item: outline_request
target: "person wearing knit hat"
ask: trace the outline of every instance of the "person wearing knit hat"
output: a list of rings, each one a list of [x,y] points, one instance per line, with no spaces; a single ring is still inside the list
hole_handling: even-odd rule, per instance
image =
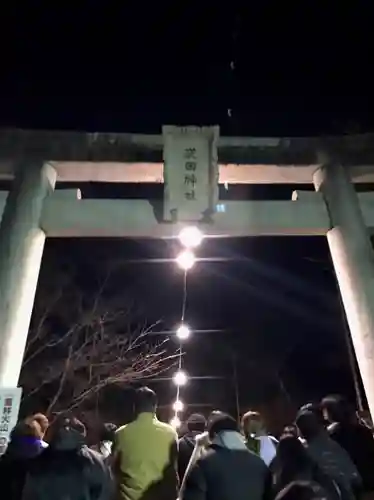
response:
[[[181,483],[182,481],[194,450],[196,443],[196,438],[204,432],[206,427],[206,420],[204,416],[200,414],[196,413],[191,415],[190,415],[186,422],[187,430],[186,434],[179,440],[178,469],[179,477]]]

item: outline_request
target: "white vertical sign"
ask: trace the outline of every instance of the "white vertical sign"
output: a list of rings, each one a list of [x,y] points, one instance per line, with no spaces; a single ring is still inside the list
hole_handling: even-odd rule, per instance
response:
[[[22,393],[22,388],[11,388],[13,389],[0,388],[0,455],[4,453],[6,449],[10,437],[10,433],[17,423]]]
[[[218,195],[218,176],[217,145],[219,133],[219,127],[187,127],[163,126],[164,148],[164,219],[170,221],[186,221],[197,222],[214,213]]]

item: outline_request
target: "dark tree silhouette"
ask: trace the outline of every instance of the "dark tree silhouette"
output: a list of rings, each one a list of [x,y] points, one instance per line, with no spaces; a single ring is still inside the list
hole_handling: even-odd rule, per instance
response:
[[[140,309],[130,297],[131,291],[110,292],[110,279],[113,272],[107,272],[95,289],[82,285],[72,269],[64,270],[48,265],[44,269],[37,295],[22,369],[20,382],[24,392],[23,402],[29,408],[43,401],[46,413],[56,415],[81,408],[99,394],[103,389],[116,384],[126,387],[136,382],[143,382],[168,370],[175,362],[175,353],[167,347],[168,338],[151,335],[156,324],[148,324]]]

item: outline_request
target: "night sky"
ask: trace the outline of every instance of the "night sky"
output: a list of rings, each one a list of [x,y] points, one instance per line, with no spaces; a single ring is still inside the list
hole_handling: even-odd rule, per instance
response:
[[[303,3],[295,10],[286,10],[282,2],[262,2],[260,7],[242,7],[240,2],[204,3],[108,2],[78,2],[75,8],[53,6],[46,2],[10,6],[3,17],[3,53],[0,83],[0,125],[34,128],[150,133],[160,133],[162,124],[220,125],[222,135],[277,136],[335,134],[374,130],[370,11],[356,1],[355,9],[319,7],[317,1],[312,9]],[[321,238],[263,238],[204,242],[199,254],[203,257],[225,257],[228,261],[197,264],[188,281],[187,319],[195,329],[218,331],[197,333],[188,345],[186,368],[192,375],[226,377],[192,382],[186,392],[185,401],[233,410],[232,359],[236,357],[242,408],[273,396],[272,382],[259,375],[266,362],[280,370],[287,392],[296,404],[319,397],[328,392],[342,392],[354,397],[346,346],[343,320],[326,241]],[[149,318],[162,319],[165,328],[172,328],[179,319],[182,297],[182,277],[172,264],[139,263],[124,272],[121,286],[134,288],[144,303]],[[176,249],[170,243],[153,241],[64,241],[48,241],[46,254],[68,258],[78,266],[100,267],[101,258],[173,258]],[[83,197],[162,197],[162,187],[141,186],[82,185]],[[294,186],[229,187],[230,199],[289,199]],[[171,395],[168,387],[159,385],[161,402],[167,403]]]

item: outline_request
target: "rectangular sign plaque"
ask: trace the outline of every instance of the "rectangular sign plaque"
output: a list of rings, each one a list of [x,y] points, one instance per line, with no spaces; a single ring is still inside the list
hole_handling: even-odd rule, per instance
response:
[[[219,127],[185,127],[163,126],[164,146],[164,219],[168,221],[181,222],[198,222],[214,213],[218,195],[218,174],[217,145],[219,133]]]
[[[6,449],[10,437],[10,433],[17,423],[22,393],[22,388],[0,388],[0,455],[4,453]]]

